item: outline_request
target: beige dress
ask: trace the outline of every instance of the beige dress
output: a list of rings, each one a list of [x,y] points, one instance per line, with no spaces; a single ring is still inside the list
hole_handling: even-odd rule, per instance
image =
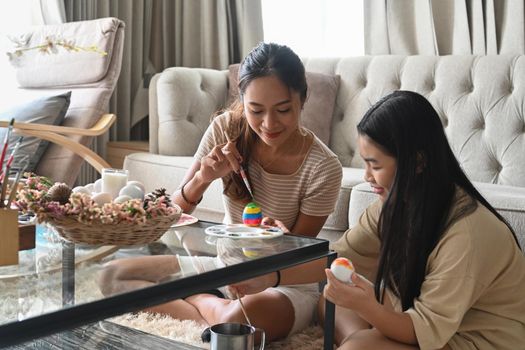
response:
[[[421,288],[421,293],[415,301],[413,307],[405,311],[411,317],[419,345],[421,349],[439,349],[448,344],[452,349],[507,350],[525,349],[525,256],[516,243],[509,229],[479,202],[477,209],[470,214],[458,220],[450,226],[429,256],[426,267],[426,276]],[[378,200],[366,210],[355,227],[345,233],[343,237],[331,246],[335,251],[353,261],[357,271],[374,282],[376,273],[380,242],[377,232],[377,226],[382,204]],[[469,197],[459,188],[456,193],[455,211],[459,202]],[[397,311],[401,312],[400,301],[387,291]]]

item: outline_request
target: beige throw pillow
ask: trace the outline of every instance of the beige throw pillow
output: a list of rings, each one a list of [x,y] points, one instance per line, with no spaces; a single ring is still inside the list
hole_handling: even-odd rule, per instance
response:
[[[301,115],[301,124],[305,127],[313,132],[322,141],[327,145],[329,144],[331,129],[331,123],[335,106],[335,102],[340,80],[340,75],[329,75],[321,73],[310,72],[306,72],[306,76],[308,87],[308,96]],[[229,87],[228,106],[238,98],[238,88],[237,88],[239,64],[229,65]]]

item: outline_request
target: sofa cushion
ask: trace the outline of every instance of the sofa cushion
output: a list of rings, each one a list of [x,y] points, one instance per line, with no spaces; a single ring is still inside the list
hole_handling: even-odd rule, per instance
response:
[[[320,73],[310,72],[306,72],[306,78],[308,86],[307,99],[304,106],[301,117],[301,121],[302,125],[313,132],[323,142],[328,146],[330,139],[331,125],[340,78],[338,75],[331,75]],[[228,106],[238,98],[238,78],[239,64],[229,65],[229,85]]]
[[[124,161],[123,168],[128,170],[130,175],[130,180],[138,180],[144,183],[146,187],[146,192],[150,192],[157,188],[166,188],[167,192],[171,194],[176,190],[181,183],[188,170],[194,162],[193,156],[169,156],[146,153],[134,153],[126,156]],[[224,215],[222,192],[222,183],[219,179],[211,183],[204,195],[202,201],[192,214],[200,219],[215,222],[222,222]]]
[[[21,34],[18,38],[17,43],[20,48],[34,47],[45,44],[51,41],[54,45],[49,46],[51,52],[61,52],[61,54],[44,54],[39,50],[24,51],[22,55],[12,55],[12,63],[16,70],[17,80],[21,87],[29,87],[34,88],[67,86],[72,85],[96,83],[104,79],[110,69],[115,47],[115,37],[114,33],[123,23],[116,18],[103,18],[94,20],[36,27],[32,31]],[[83,48],[82,50],[56,45],[57,41],[65,44]],[[45,71],[41,67],[46,67]]]
[[[521,246],[525,251],[525,188],[477,182],[472,183],[485,198],[510,224],[518,236]],[[361,183],[353,188],[350,202],[348,215],[350,228],[354,226],[365,209],[378,198],[368,183]]]
[[[59,95],[43,97],[10,109],[0,113],[0,120],[7,121],[14,117],[17,123],[34,123],[50,125],[60,125],[64,119],[70,103],[71,92],[67,92]],[[27,155],[30,160],[26,171],[33,171],[50,142],[31,136],[25,136],[16,154],[12,167],[18,167],[19,163],[23,156]],[[20,135],[12,133],[9,140],[9,148],[7,154],[10,154],[16,142]],[[7,130],[6,128],[0,128],[0,140],[3,141]]]

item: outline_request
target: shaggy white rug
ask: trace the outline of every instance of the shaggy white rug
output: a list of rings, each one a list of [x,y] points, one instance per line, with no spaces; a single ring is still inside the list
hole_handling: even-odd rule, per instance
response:
[[[203,330],[203,327],[194,321],[184,320],[178,320],[164,315],[143,312],[135,314],[126,314],[108,320],[127,327],[138,329],[142,331],[189,344],[205,349],[209,349],[209,344],[202,342],[200,337]],[[308,350],[317,350],[323,348],[323,332],[321,328],[317,326],[312,326],[286,339],[268,344],[264,349],[279,350],[291,350],[295,349]]]

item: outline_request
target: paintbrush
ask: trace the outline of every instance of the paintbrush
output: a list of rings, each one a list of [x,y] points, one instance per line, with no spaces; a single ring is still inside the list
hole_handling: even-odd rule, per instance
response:
[[[5,205],[5,198],[7,189],[7,185],[9,181],[8,176],[10,168],[10,166],[6,164],[5,171],[4,169],[4,174],[7,174],[1,184],[0,201],[0,207],[4,207]]]
[[[248,316],[245,308],[241,298],[239,296],[237,292],[235,292],[237,300],[239,301],[241,308],[242,313],[243,313],[245,318],[248,323],[249,326],[252,326],[252,324]]]
[[[250,195],[252,199],[254,198],[252,190],[247,176],[242,165],[239,165],[239,173]],[[231,140],[228,135],[227,132],[224,132],[224,134],[228,142],[231,142]]]
[[[24,157],[21,163],[23,163],[22,167],[19,169],[17,173],[14,181],[10,191],[10,194],[7,201],[6,208],[10,208],[12,202],[17,192],[18,185],[20,181],[21,177],[25,171],[28,165],[29,161],[28,160],[28,156]],[[6,182],[8,181],[7,179]]]
[[[23,136],[21,136],[16,143],[7,161],[6,168],[7,166],[11,167],[14,159],[14,156],[20,146],[23,139]],[[3,171],[0,175],[0,181],[2,181],[5,175],[5,174]]]

